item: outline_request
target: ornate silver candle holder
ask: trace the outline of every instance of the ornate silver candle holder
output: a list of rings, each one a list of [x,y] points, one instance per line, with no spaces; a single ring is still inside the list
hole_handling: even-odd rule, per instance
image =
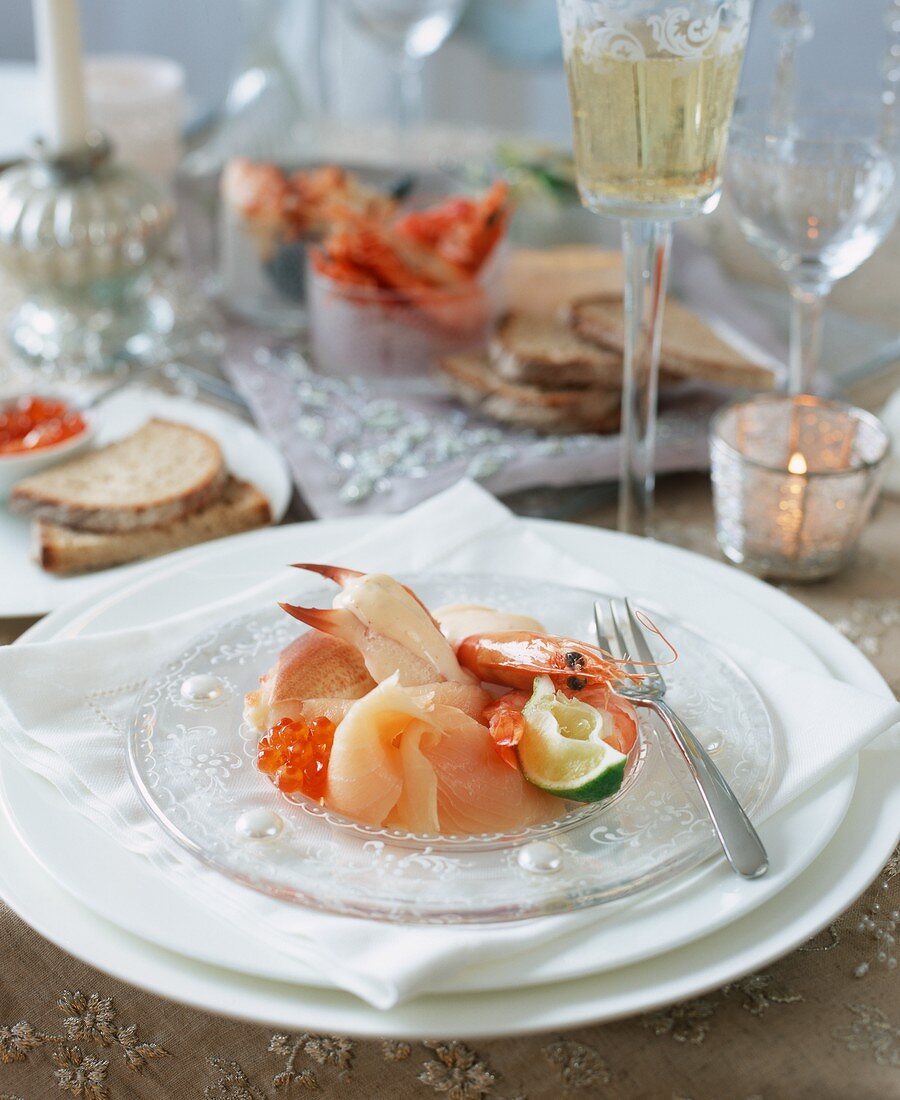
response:
[[[88,371],[110,369],[118,352],[145,355],[162,333],[172,327],[172,310],[167,302],[151,293],[148,274],[163,249],[172,223],[173,206],[156,184],[137,171],[112,159],[110,143],[99,133],[90,133],[82,149],[62,155],[47,155],[38,144],[32,158],[0,175],[0,266],[23,287],[26,297],[9,324],[9,337],[15,353],[28,361]]]

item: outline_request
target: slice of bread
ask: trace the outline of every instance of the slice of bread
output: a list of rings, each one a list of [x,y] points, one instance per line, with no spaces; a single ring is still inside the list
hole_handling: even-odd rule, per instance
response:
[[[272,519],[268,500],[254,485],[229,477],[221,497],[204,509],[161,526],[111,533],[80,531],[39,519],[33,524],[34,558],[46,571],[65,574],[105,568],[169,552],[199,543],[267,525]]]
[[[219,444],[207,434],[185,424],[153,419],[125,439],[20,481],[11,491],[10,504],[13,510],[71,528],[99,532],[125,532],[169,523],[206,507],[221,496],[228,476]]]
[[[498,421],[544,431],[563,432],[590,431],[615,432],[619,425],[620,393],[606,389],[550,390],[508,381],[497,374],[485,353],[471,353],[444,357],[438,364],[448,387],[463,403]]]
[[[705,382],[723,386],[756,390],[773,388],[775,375],[769,369],[747,359],[714,333],[702,319],[671,298],[665,304],[659,366],[665,376]],[[621,354],[624,349],[624,328],[622,304],[597,298],[574,301],[569,310],[570,324],[579,336],[601,347]]]
[[[505,280],[506,298],[509,310],[552,318],[557,316],[562,308],[574,300],[587,297],[616,300],[621,304],[624,282],[622,254],[617,251],[604,251],[594,246],[568,245],[550,248],[517,248],[510,254]]]
[[[620,391],[622,383],[622,357],[620,353],[607,350],[581,338],[566,324],[558,320],[512,312],[500,320],[490,341],[489,352],[491,363],[499,376],[513,382],[559,389],[594,387]]]

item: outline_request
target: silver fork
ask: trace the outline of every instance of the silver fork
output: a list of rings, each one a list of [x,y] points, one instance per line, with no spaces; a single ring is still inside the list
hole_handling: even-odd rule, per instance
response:
[[[658,669],[640,623],[628,599],[611,599],[606,610],[599,600],[593,605],[599,645],[624,663],[624,670],[641,676],[639,684],[625,679],[616,683],[616,692],[636,705],[650,709],[660,716],[674,738],[694,779],[727,859],[737,873],[748,878],[758,878],[768,869],[768,858],[764,847],[750,821],[730,787],[698,739],[665,701],[666,683]]]

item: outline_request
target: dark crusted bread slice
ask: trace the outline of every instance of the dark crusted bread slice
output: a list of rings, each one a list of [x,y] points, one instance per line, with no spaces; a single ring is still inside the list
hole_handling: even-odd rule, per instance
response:
[[[622,389],[622,357],[620,353],[601,348],[581,338],[565,323],[555,319],[511,312],[500,320],[490,342],[489,351],[491,363],[498,375],[510,381],[554,389],[583,388]]]
[[[665,306],[661,343],[660,364],[663,375],[706,382],[723,386],[750,389],[771,389],[775,383],[773,373],[767,368],[747,359],[719,337],[702,319],[672,299],[668,299]],[[601,347],[621,354],[625,346],[622,305],[598,298],[590,298],[572,302],[569,313],[571,325],[579,336]]]
[[[562,432],[590,431],[615,432],[619,427],[620,394],[606,389],[550,390],[507,381],[493,370],[487,355],[479,352],[444,357],[438,364],[448,387],[463,403],[492,418],[503,422],[545,431]]]
[[[556,317],[561,309],[574,300],[587,297],[610,298],[621,303],[624,283],[622,254],[617,251],[604,251],[593,245],[567,245],[548,248],[517,248],[510,254],[505,280],[506,299],[510,310],[539,316]]]
[[[185,424],[153,419],[127,438],[22,480],[11,490],[10,503],[14,510],[69,527],[97,532],[123,532],[168,523],[206,507],[220,497],[228,476],[219,444],[206,433]]]
[[[75,530],[41,520],[34,521],[34,557],[45,570],[56,573],[73,573],[105,568],[169,552],[199,543],[267,525],[272,519],[268,500],[254,485],[229,477],[221,497],[204,509],[161,526],[114,533],[103,533]]]

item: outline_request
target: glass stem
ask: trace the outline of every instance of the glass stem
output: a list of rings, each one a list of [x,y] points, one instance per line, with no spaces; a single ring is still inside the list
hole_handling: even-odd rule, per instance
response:
[[[401,130],[415,126],[420,122],[422,113],[422,80],[423,60],[404,54],[400,62],[397,78],[396,120]]]
[[[791,289],[790,343],[787,388],[789,395],[809,392],[815,381],[820,359],[825,299],[830,288],[811,288],[794,285]]]
[[[621,456],[618,525],[621,531],[637,534],[650,534],[655,477],[654,460],[658,382],[659,354],[671,237],[671,224],[640,219],[624,219],[622,225],[623,254],[625,269],[625,326],[623,379]]]

